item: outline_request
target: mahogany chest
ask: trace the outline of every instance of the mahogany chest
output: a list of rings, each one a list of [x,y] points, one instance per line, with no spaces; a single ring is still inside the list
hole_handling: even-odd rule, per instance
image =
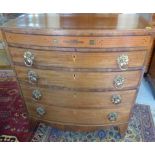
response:
[[[123,134],[127,127],[130,116],[131,110],[134,104],[144,70],[148,52],[150,48],[151,36],[151,30],[146,28],[150,25],[141,21],[140,15],[108,14],[30,14],[23,15],[15,20],[11,20],[7,24],[3,26],[3,33],[6,43],[6,47],[19,83],[22,94],[30,116],[34,119],[44,121],[55,125],[64,129],[81,130],[90,130],[102,127],[118,126]]]

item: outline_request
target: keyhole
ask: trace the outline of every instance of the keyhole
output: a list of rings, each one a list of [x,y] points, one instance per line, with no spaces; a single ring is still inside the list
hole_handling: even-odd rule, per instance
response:
[[[76,79],[76,75],[74,73],[73,75],[74,81]]]
[[[76,56],[75,55],[72,56],[73,58],[74,63],[76,59]]]
[[[73,97],[76,98],[76,93],[75,94],[74,92]]]
[[[144,39],[144,43],[147,43],[147,39]]]

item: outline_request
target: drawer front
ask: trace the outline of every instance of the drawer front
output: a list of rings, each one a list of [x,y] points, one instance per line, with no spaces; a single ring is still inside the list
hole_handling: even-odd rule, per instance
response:
[[[87,52],[73,52],[53,51],[49,51],[31,50],[19,48],[12,48],[10,47],[9,49],[13,60],[14,62],[19,64],[24,65],[24,55],[27,51],[31,52],[34,56],[34,61],[33,66],[38,66],[55,67],[59,67],[78,68],[96,68],[94,69],[101,68],[105,68],[104,69],[108,68],[121,69],[118,60],[120,58],[124,55],[128,56],[128,61],[127,68],[138,67],[142,67],[144,63],[146,51],[142,51],[122,52],[91,52],[93,53]]]
[[[6,32],[6,39],[8,43],[10,43],[21,44],[30,46],[31,45],[43,46],[58,47],[83,47],[90,48],[107,48],[126,47],[147,47],[150,41],[150,37],[148,36],[127,36],[109,37],[89,37],[71,36],[50,36],[38,35],[22,34],[18,34]]]
[[[64,108],[52,106],[43,106],[38,104],[34,104],[29,102],[27,102],[27,107],[30,115],[34,117],[37,117],[43,120],[54,121],[54,122],[69,123],[74,125],[78,124],[83,125],[102,125],[106,124],[123,123],[128,122],[129,117],[130,113],[131,106],[125,106],[120,108],[110,109],[76,109]],[[115,120],[108,120],[112,118],[109,116],[113,114],[111,113],[115,113],[115,117],[114,115]]]
[[[34,69],[19,66],[15,66],[15,67],[19,80],[24,82],[28,82],[32,83],[29,81],[28,74],[29,71],[33,71],[38,77],[37,84],[41,85],[52,86],[56,86],[61,87],[61,89],[87,89],[112,89],[116,90],[117,89],[130,88],[137,87],[139,83],[142,72],[141,70],[136,71],[118,72],[71,72],[46,70]],[[120,87],[115,86],[120,82]]]
[[[50,105],[62,107],[79,108],[97,108],[106,107],[104,108],[111,107],[116,107],[123,106],[129,104],[129,105],[134,103],[136,95],[136,90],[120,91],[99,92],[72,92],[68,91],[58,90],[49,89],[32,87],[24,85],[21,85],[22,90],[25,100],[28,102],[35,103],[33,104],[39,103],[43,105]],[[41,98],[37,100],[33,97],[33,91],[37,89],[39,90],[41,94]]]

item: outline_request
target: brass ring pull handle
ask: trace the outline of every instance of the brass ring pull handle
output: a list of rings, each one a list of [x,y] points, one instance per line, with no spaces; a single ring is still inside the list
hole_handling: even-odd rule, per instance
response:
[[[117,78],[116,76],[113,82],[115,88],[119,89],[123,87],[125,79],[123,79],[125,78],[121,76],[117,76]]]
[[[28,72],[28,78],[30,83],[37,83],[39,78],[39,77],[36,72],[35,72],[31,70],[29,71]]]
[[[38,89],[34,89],[36,90],[33,90],[32,94],[32,98],[36,101],[41,100],[42,96],[41,91]]]
[[[117,58],[117,62],[120,69],[123,70],[127,70],[128,68],[128,64],[129,60],[128,55],[123,54],[121,55]]]
[[[112,98],[111,99],[113,104],[118,105],[116,104],[120,104],[122,99],[120,95],[112,95]]]
[[[44,108],[40,107],[37,107],[36,110],[37,114],[41,116],[45,115],[45,113],[46,113]]]
[[[111,121],[116,121],[118,116],[119,115],[115,112],[112,112],[108,114],[108,120]]]
[[[26,51],[24,54],[24,62],[26,66],[31,67],[33,64],[34,60],[34,56],[30,51]]]

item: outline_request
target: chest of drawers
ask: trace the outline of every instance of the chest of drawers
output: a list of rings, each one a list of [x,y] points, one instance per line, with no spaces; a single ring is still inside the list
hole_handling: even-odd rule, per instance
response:
[[[51,123],[64,129],[85,130],[90,130],[102,127],[118,126],[123,134],[127,127],[132,107],[135,101],[141,79],[143,75],[146,56],[150,43],[151,38],[149,30],[145,30],[146,24],[143,28],[135,27],[131,30],[126,26],[118,27],[118,17],[122,14],[111,15],[105,16],[104,14],[96,15],[79,14],[65,15],[60,14],[52,15],[47,14],[43,15],[25,15],[17,19],[12,21],[3,27],[4,34],[8,49],[8,53],[11,59],[13,67],[16,73],[23,96],[30,116],[35,119]],[[108,25],[102,21],[109,17]],[[88,22],[82,20],[84,16]],[[39,27],[36,26],[38,23]]]

